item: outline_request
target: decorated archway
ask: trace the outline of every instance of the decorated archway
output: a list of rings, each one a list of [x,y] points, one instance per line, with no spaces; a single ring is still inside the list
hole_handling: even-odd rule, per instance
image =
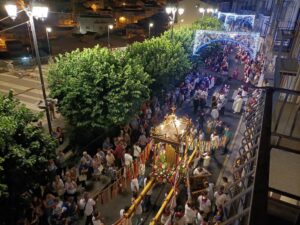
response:
[[[193,55],[197,55],[201,54],[202,49],[213,43],[219,42],[234,43],[241,46],[241,47],[249,53],[252,58],[255,58],[256,55],[260,45],[260,37],[259,33],[254,32],[248,33],[250,32],[234,32],[218,31],[198,30],[195,35],[194,42]]]

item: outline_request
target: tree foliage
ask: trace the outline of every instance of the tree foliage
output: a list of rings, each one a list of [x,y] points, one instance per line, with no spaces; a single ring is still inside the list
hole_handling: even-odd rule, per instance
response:
[[[96,47],[80,51],[78,50],[58,56],[55,63],[51,65],[48,77],[51,93],[51,95],[59,100],[59,110],[75,127],[101,128],[105,129],[111,126],[124,124],[139,110],[141,103],[149,98],[149,85],[151,80],[138,61],[131,58],[125,57],[125,53],[121,51],[116,51],[112,52],[107,49],[96,46]]]
[[[48,159],[54,157],[56,143],[49,135],[44,133],[43,130],[35,125],[40,116],[32,113],[12,97],[11,93],[7,96],[0,95],[0,197],[15,195],[16,196],[36,184],[39,184],[41,180],[41,173],[46,169]]]
[[[188,55],[191,55],[193,50],[195,32],[198,30],[220,30],[222,29],[222,25],[220,21],[217,18],[209,16],[204,16],[196,21],[191,25],[182,26],[180,27],[176,27],[173,31],[173,38],[175,43],[181,43],[185,51]],[[165,37],[171,39],[171,30],[167,30],[163,35]]]
[[[168,38],[162,37],[145,40],[145,41],[141,43],[135,43],[131,45],[127,48],[126,55],[127,58],[131,58],[140,62],[144,69],[150,76],[153,81],[152,85],[150,87],[154,95],[160,94],[162,90],[166,90],[170,88],[183,78],[186,73],[190,70],[191,66],[188,57],[180,43],[172,43]]]

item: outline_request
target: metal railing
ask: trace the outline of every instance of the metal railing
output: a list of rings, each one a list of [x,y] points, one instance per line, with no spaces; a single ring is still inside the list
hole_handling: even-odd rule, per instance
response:
[[[224,221],[221,225],[230,224],[242,224],[250,219],[249,214],[251,210],[252,205],[251,204],[253,198],[253,194],[255,187],[255,180],[252,179],[256,171],[256,166],[259,156],[259,147],[261,143],[261,139],[260,137],[262,133],[263,120],[266,92],[262,90],[257,100],[257,103],[253,106],[252,111],[247,113],[243,115],[243,119],[245,123],[245,129],[240,148],[239,148],[238,152],[238,156],[235,163],[232,173],[232,178],[234,182],[229,186],[228,190],[228,194],[230,199],[225,205],[223,210],[224,212]]]
[[[274,192],[275,188],[269,187],[270,165],[270,158],[271,152],[274,147],[278,148],[282,151],[292,152],[300,155],[300,151],[295,150],[283,147],[277,139],[284,138],[293,141],[297,141],[300,145],[300,138],[294,134],[295,127],[300,125],[297,124],[300,105],[300,92],[278,88],[269,88],[261,88],[259,97],[257,99],[257,103],[252,107],[252,111],[244,114],[243,116],[245,127],[241,143],[235,163],[233,167],[232,174],[233,183],[228,187],[228,194],[230,199],[225,205],[223,209],[224,217],[224,222],[221,223],[222,225],[233,224],[268,225],[268,205],[270,192]],[[298,201],[300,197],[277,189],[275,193],[285,193],[281,196],[287,196],[292,199]],[[295,113],[288,112],[289,118],[284,112],[288,109],[286,104],[292,104]],[[287,124],[287,120],[289,124],[285,126],[287,133],[283,133],[282,129],[279,129],[280,126]],[[274,137],[277,137],[276,145],[274,145]]]

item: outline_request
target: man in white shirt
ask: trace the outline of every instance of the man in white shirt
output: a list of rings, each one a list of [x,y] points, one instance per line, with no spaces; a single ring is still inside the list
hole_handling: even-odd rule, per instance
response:
[[[140,156],[141,150],[140,145],[139,147],[137,143],[136,142],[133,146],[133,154],[134,158],[138,158]]]
[[[133,160],[133,158],[127,151],[124,156],[125,166],[130,167],[132,166]]]
[[[210,183],[206,181],[204,184],[205,190],[206,188],[207,196],[210,200],[212,202],[214,198],[214,184],[212,183]]]
[[[202,176],[211,175],[211,173],[207,170],[206,169],[199,166],[195,169],[194,168],[193,175],[196,176]]]
[[[214,195],[215,199],[215,203],[217,208],[223,208],[225,204],[228,200],[228,198],[226,194],[224,192],[224,186],[221,186],[218,192],[217,190]]]
[[[206,193],[202,195],[201,194],[198,198],[199,206],[199,211],[203,211],[204,213],[203,217],[204,215],[205,219],[211,211],[211,201],[207,198],[207,194]]]
[[[189,225],[194,223],[196,216],[196,212],[192,207],[188,201],[185,205],[185,211],[184,215],[186,219],[186,224]]]
[[[104,223],[102,221],[101,214],[99,212],[95,212],[92,218],[93,225],[104,225]]]
[[[129,206],[125,206],[124,208],[120,210],[120,218],[123,218],[124,214],[127,212],[130,207]]]
[[[135,178],[132,178],[130,186],[131,186],[131,191],[134,193],[138,193],[139,191],[139,183],[137,177],[133,177]]]
[[[148,141],[145,135],[145,133],[142,133],[139,137],[138,142],[142,150],[143,149],[146,147]]]
[[[91,199],[88,192],[85,192],[82,199],[80,199],[79,204],[81,210],[83,210],[85,217],[86,215],[86,220],[85,225],[89,225],[92,224],[92,219],[93,215],[94,207],[96,203],[92,198]]]

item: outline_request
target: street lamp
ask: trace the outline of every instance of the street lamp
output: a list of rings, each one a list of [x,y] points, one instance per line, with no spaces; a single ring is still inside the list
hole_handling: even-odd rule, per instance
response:
[[[48,15],[48,7],[43,6],[39,5],[31,5],[27,8],[22,9],[26,12],[26,13],[29,19],[30,24],[32,33],[34,48],[35,50],[36,60],[38,67],[41,84],[42,88],[43,98],[45,104],[45,108],[48,126],[48,129],[51,136],[52,133],[52,129],[50,116],[46,93],[43,76],[40,57],[39,52],[37,41],[37,39],[34,22],[34,18],[44,20]],[[9,3],[9,4],[5,5],[5,8],[9,17],[10,17],[14,20],[17,16],[17,6],[13,4]]]
[[[149,23],[149,27],[148,36],[150,39],[151,35],[151,28],[155,25],[153,23]]]
[[[174,30],[173,32],[174,26],[176,15],[177,12],[180,16],[181,15],[184,13],[184,9],[183,8],[179,8],[172,6],[174,7],[168,7],[166,8],[166,12],[169,16],[171,27],[172,31],[171,29],[171,39],[173,43],[173,36]]]
[[[113,25],[109,24],[111,25],[108,25],[108,30],[107,28],[108,32],[107,40],[108,42],[108,48],[110,48],[110,30],[114,29],[113,28]]]
[[[199,13],[202,13],[204,17],[205,12],[209,13],[213,13],[211,14],[216,13],[218,12],[218,9],[208,8],[207,9],[203,8],[199,8],[198,11],[199,9]]]
[[[50,27],[46,27],[46,31],[48,46],[49,54],[51,57],[51,49],[50,45],[49,34],[48,33],[52,32],[52,28]]]

